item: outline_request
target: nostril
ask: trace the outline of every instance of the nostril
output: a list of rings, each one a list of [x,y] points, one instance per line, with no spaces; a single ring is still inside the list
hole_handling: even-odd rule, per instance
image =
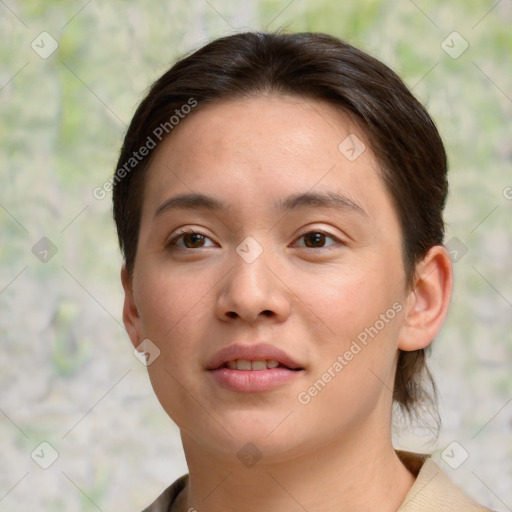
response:
[[[238,316],[236,312],[231,311],[226,314],[231,318],[236,318]]]

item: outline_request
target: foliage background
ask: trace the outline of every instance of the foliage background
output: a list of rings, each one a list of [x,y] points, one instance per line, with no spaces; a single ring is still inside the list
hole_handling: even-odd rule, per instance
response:
[[[404,429],[396,435],[397,446],[418,451],[431,451],[444,470],[473,497],[499,510],[512,510],[512,391],[511,368],[512,344],[512,188],[512,130],[512,0],[451,0],[381,1],[285,0],[62,1],[0,0],[0,154],[0,337],[0,509],[5,510],[141,510],[186,469],[177,429],[162,411],[150,388],[145,369],[134,356],[121,322],[122,291],[118,277],[121,260],[116,243],[109,199],[96,200],[91,192],[112,174],[125,128],[146,89],[180,55],[199,47],[214,37],[247,29],[322,31],[341,37],[379,58],[396,70],[434,116],[449,151],[451,192],[446,214],[449,244],[459,243],[455,290],[448,321],[434,345],[431,366],[441,390],[442,433],[435,446],[426,444],[431,433]],[[60,454],[54,465],[43,471],[31,458],[32,451],[45,440]],[[470,455],[458,469],[451,469],[439,455],[455,439]],[[460,58],[451,58],[440,45],[455,30],[470,44]],[[58,50],[45,60],[30,47],[45,30],[59,43]],[[31,250],[42,237],[49,237],[58,252],[44,264]]]

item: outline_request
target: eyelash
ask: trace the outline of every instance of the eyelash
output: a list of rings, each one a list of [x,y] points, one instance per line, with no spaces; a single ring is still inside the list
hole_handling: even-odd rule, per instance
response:
[[[177,235],[169,240],[165,245],[165,249],[176,250],[191,251],[197,249],[203,249],[201,248],[185,248],[177,247],[177,242],[182,239],[184,235],[200,235],[211,240],[208,236],[196,231],[182,231]],[[347,245],[338,238],[331,234],[322,230],[313,230],[304,233],[299,236],[297,240],[299,240],[308,235],[315,234],[319,234],[323,235],[327,238],[331,239],[338,244],[343,245]],[[302,246],[299,248],[306,249],[327,249],[337,244],[333,244],[325,247],[308,247]]]

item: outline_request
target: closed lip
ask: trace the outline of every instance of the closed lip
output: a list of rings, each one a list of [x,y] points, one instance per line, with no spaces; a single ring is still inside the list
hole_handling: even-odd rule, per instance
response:
[[[230,361],[241,359],[251,361],[274,360],[281,365],[294,370],[301,370],[303,367],[284,351],[270,344],[264,343],[250,345],[234,344],[224,348],[215,353],[207,363],[206,370],[215,370],[223,367]]]

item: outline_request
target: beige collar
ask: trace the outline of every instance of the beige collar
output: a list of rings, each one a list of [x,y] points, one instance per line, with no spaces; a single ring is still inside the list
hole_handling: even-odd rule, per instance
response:
[[[446,512],[493,512],[487,508],[475,502],[453,483],[429,455],[421,455],[397,450],[397,454],[404,464],[414,474],[418,476],[397,512],[423,512],[427,511]]]

